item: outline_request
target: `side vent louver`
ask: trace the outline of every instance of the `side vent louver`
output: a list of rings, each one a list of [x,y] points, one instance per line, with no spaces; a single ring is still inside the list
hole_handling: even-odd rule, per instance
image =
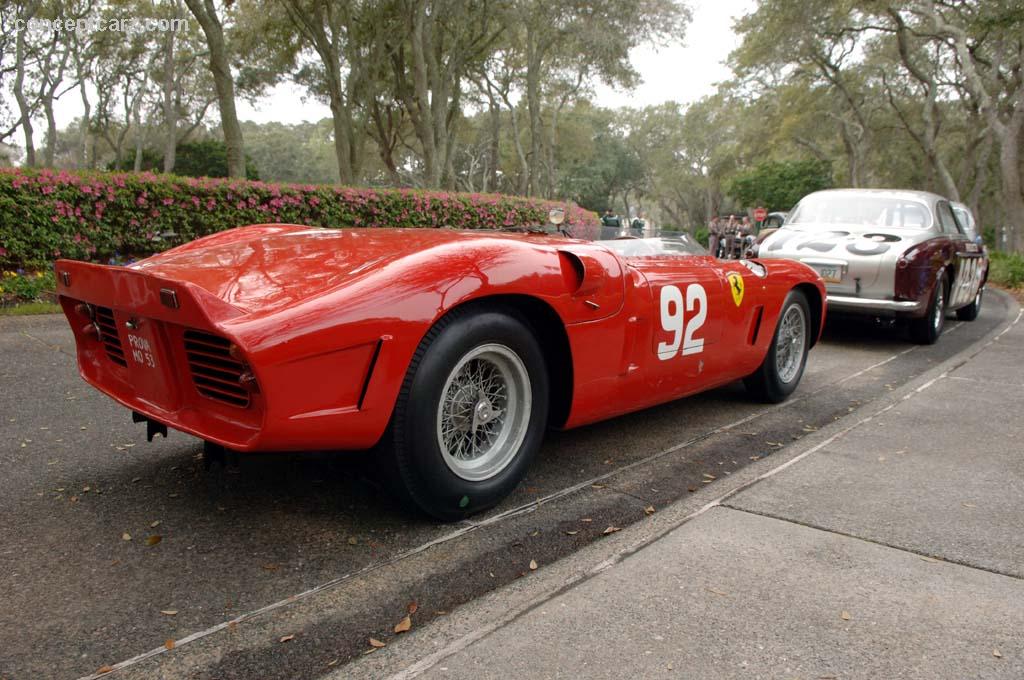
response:
[[[184,332],[184,341],[187,358],[195,387],[202,396],[238,407],[249,406],[250,394],[240,379],[247,369],[244,364],[230,355],[230,340],[205,332],[189,329]]]
[[[111,308],[95,307],[95,322],[99,329],[99,338],[103,344],[107,355],[110,360],[123,367],[127,367],[127,363]]]

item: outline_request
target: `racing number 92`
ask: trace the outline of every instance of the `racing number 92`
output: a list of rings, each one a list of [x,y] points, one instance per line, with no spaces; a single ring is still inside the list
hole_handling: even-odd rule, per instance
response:
[[[699,284],[691,284],[686,287],[685,304],[685,314],[683,294],[677,286],[669,285],[662,287],[660,294],[660,310],[661,324],[664,330],[672,334],[672,342],[659,342],[657,350],[659,359],[668,360],[674,357],[682,345],[682,356],[703,352],[704,338],[694,338],[694,334],[704,325],[707,314],[707,296],[704,287]]]

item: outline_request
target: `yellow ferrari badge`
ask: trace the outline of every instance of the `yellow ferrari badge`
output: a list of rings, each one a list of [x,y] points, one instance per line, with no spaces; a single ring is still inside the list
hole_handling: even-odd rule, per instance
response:
[[[744,282],[742,277],[739,273],[733,272],[727,273],[727,278],[732,296],[736,306],[740,306],[742,302],[744,294]]]

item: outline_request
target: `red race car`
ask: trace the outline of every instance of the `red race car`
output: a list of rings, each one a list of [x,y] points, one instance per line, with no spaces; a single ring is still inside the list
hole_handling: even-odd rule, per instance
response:
[[[81,377],[146,421],[150,437],[171,427],[233,451],[354,450],[376,448],[401,497],[432,516],[449,521],[496,505],[523,477],[548,427],[572,428],[683,397],[742,378],[758,398],[781,402],[796,388],[824,320],[825,287],[815,270],[793,261],[717,261],[689,237],[584,241],[544,234],[416,229],[325,229],[288,225],[256,225],[217,233],[121,268],[60,259],[56,264],[60,302],[75,335]]]

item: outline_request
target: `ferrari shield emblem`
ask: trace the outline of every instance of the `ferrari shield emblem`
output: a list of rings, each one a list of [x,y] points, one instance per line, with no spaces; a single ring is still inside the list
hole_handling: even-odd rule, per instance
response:
[[[744,294],[744,282],[742,276],[738,273],[734,272],[730,272],[727,276],[731,293],[736,306],[740,306],[742,302]]]

